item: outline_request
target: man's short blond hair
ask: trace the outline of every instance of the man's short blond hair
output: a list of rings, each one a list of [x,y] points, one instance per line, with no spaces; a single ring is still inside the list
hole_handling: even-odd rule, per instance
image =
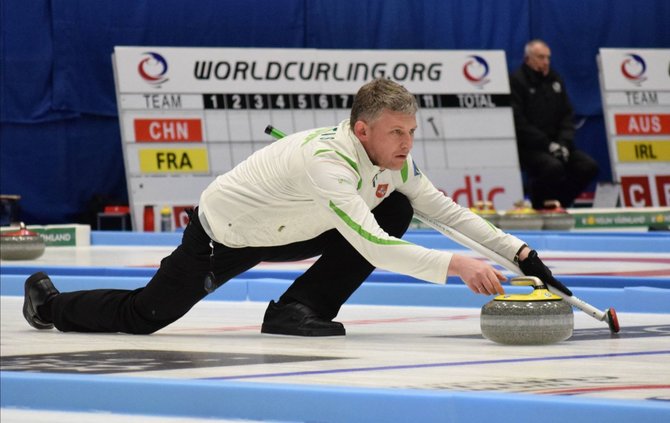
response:
[[[418,105],[415,97],[403,86],[389,79],[376,79],[367,83],[361,87],[355,96],[351,110],[350,119],[350,124],[353,129],[356,122],[360,120],[368,122],[374,121],[384,110],[388,110],[412,115],[417,113]]]

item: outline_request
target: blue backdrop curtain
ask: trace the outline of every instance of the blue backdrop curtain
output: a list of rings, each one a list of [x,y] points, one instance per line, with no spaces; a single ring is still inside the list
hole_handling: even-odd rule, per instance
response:
[[[77,221],[93,196],[100,195],[123,203],[127,197],[110,55],[115,45],[196,46],[219,47],[273,47],[363,49],[505,49],[510,71],[521,63],[524,43],[533,38],[543,38],[552,48],[554,67],[563,75],[577,114],[585,120],[577,135],[577,145],[594,155],[604,169],[601,180],[611,178],[595,59],[599,47],[670,48],[670,3],[666,0],[501,0],[497,1],[479,0],[254,0],[118,0],[113,2],[98,0],[3,0],[0,4],[0,194],[21,194],[22,219],[30,223],[56,223]]]

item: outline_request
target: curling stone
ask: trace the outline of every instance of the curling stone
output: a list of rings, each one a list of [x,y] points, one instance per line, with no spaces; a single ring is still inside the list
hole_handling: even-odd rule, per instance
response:
[[[492,202],[488,201],[478,201],[474,203],[474,206],[470,208],[471,211],[483,218],[495,226],[498,226],[500,218],[500,216],[496,210]]]
[[[531,206],[529,202],[522,200],[514,204],[514,208],[505,212],[500,218],[499,223],[499,228],[506,230],[541,230],[544,224],[544,221],[541,215],[535,210]]]
[[[575,220],[561,205],[559,201],[555,200],[549,200],[544,202],[544,208],[540,213],[543,219],[543,229],[548,230],[571,230],[575,225]]]
[[[538,345],[555,343],[566,340],[572,336],[574,324],[574,319],[572,307],[560,297],[548,291],[539,278],[525,276],[512,279],[510,284],[515,285],[533,286],[533,291],[529,294],[507,294],[498,296],[483,306],[481,311],[480,324],[482,333],[485,338],[498,343],[512,345]]]
[[[45,250],[45,243],[42,237],[36,233],[26,229],[25,225],[22,221],[18,231],[4,232],[0,235],[0,259],[5,260],[31,260],[42,256]]]

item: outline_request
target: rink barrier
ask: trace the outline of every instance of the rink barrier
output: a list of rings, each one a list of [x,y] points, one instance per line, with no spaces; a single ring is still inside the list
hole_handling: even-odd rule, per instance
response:
[[[667,253],[670,249],[670,232],[579,232],[557,231],[510,231],[511,234],[520,238],[537,250],[568,251],[578,252],[583,251],[618,252],[648,252]],[[119,231],[91,231],[91,245],[156,246],[177,246],[180,242],[182,234],[178,232],[164,233],[154,233]],[[447,249],[460,249],[464,248],[442,235],[431,229],[410,229],[402,239],[430,248]]]
[[[409,306],[460,307],[482,307],[491,297],[473,294],[463,283],[457,282],[444,286],[426,283],[365,283],[352,295],[346,304]],[[571,287],[575,295],[587,302],[602,309],[613,307],[619,312],[660,313],[670,313],[670,289],[642,286],[613,288]],[[213,293],[207,296],[204,300],[235,301],[267,301],[278,298],[288,287],[294,279],[262,278],[235,278],[225,284]],[[124,289],[132,290],[146,285],[149,279],[144,277],[88,276],[51,275],[53,282],[61,292],[103,288]],[[23,296],[23,285],[28,274],[1,274],[0,279],[0,294],[4,296]],[[528,293],[528,287],[506,286],[506,293]]]

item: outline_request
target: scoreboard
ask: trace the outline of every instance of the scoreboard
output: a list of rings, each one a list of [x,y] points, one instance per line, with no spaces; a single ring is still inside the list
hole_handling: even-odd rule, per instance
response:
[[[608,144],[613,174],[616,181],[620,184],[622,205],[629,207],[670,207],[670,49],[618,49],[602,48],[599,53],[598,60],[601,91],[608,138]]]
[[[333,125],[348,117],[354,96],[361,85],[375,78],[390,78],[402,84],[416,95],[419,105],[413,155],[417,164],[438,188],[464,206],[472,206],[475,201],[491,200],[498,209],[508,208],[523,196],[518,161],[505,55],[503,51],[351,50],[130,47],[116,46],[113,55],[118,110],[133,226],[135,230],[158,226],[160,210],[169,210],[171,228],[183,227],[187,221],[185,210],[196,205],[201,191],[218,175],[231,169],[255,151],[274,141],[264,131],[268,123],[285,133]]]

